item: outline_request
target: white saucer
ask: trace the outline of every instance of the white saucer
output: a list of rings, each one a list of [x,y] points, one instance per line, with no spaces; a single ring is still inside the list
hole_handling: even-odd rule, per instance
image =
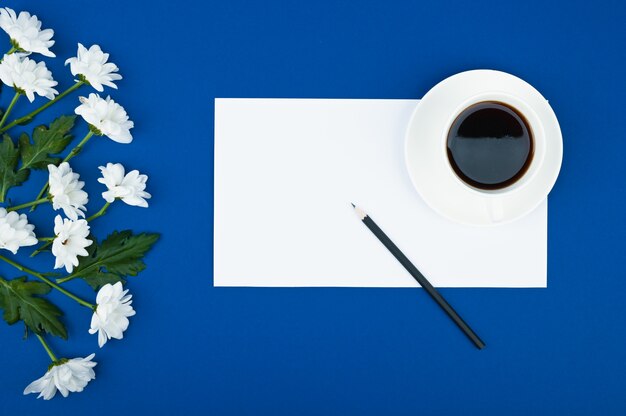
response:
[[[417,191],[431,208],[447,218],[464,224],[481,226],[506,223],[519,218],[532,211],[545,199],[556,181],[562,163],[562,137],[557,119],[547,100],[531,85],[513,75],[493,70],[473,70],[451,76],[433,87],[418,104],[410,120],[406,133],[405,159],[409,174]],[[446,140],[449,126],[460,110],[478,98],[490,99],[504,96],[504,101],[519,103],[516,107],[524,107],[524,113],[535,132],[542,140],[528,172],[518,183],[499,191],[480,191],[469,186],[460,180],[450,167],[446,151]]]

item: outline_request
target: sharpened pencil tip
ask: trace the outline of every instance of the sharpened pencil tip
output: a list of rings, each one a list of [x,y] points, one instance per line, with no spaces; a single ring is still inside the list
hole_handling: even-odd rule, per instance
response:
[[[354,211],[359,218],[359,219],[363,220],[367,215],[363,210],[358,207],[357,207],[353,204],[351,205],[354,207]]]
[[[352,207],[355,208],[356,208],[355,204],[353,203],[351,203]]]

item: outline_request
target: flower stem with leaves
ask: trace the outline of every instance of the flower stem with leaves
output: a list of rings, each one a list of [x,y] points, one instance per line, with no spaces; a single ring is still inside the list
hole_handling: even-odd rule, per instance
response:
[[[40,273],[26,267],[10,259],[0,255],[0,260],[4,261],[9,264],[13,266],[19,270],[35,277],[72,299],[81,305],[93,310],[96,306],[78,297],[52,281]]]

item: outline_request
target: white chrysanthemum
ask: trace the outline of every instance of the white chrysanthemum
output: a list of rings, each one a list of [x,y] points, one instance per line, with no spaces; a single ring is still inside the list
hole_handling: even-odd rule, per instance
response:
[[[140,173],[136,169],[125,175],[125,168],[119,163],[107,163],[106,167],[100,166],[102,177],[97,180],[109,189],[101,194],[108,203],[112,203],[117,197],[127,204],[133,206],[148,207],[147,199],[151,198],[151,195],[145,191],[148,176]]]
[[[132,307],[132,295],[128,295],[128,290],[124,290],[121,282],[118,282],[113,285],[109,284],[104,285],[99,291],[96,298],[97,306],[92,317],[89,333],[92,334],[98,333],[98,343],[101,348],[110,338],[123,339],[123,332],[128,328],[129,324],[128,317],[135,315],[135,311]]]
[[[54,210],[62,209],[67,217],[73,220],[77,220],[79,216],[84,217],[85,205],[88,201],[88,194],[82,190],[84,182],[78,180],[80,175],[73,172],[70,166],[67,162],[63,162],[57,167],[52,164],[48,164],[49,178],[49,192],[52,196],[52,204]]]
[[[81,105],[75,109],[75,113],[81,116],[98,134],[107,136],[116,142],[126,144],[132,142],[132,136],[129,130],[134,127],[134,123],[130,121],[125,109],[109,97],[105,99],[101,98],[98,94],[91,93],[88,98],[84,97],[80,97]]]
[[[0,208],[0,249],[5,249],[10,251],[15,255],[20,247],[36,245],[38,241],[34,232],[34,225],[29,224],[26,214],[19,214],[15,212],[7,212],[5,208]]]
[[[89,382],[95,378],[95,371],[92,369],[98,364],[92,361],[96,354],[92,354],[85,358],[63,359],[57,362],[46,372],[44,376],[28,385],[24,391],[24,395],[32,393],[39,393],[38,398],[42,398],[45,400],[50,400],[56,395],[57,389],[66,398],[70,392],[82,392]]]
[[[28,97],[29,101],[33,102],[35,98],[35,94],[52,100],[58,92],[54,87],[58,83],[52,79],[52,74],[47,68],[44,62],[37,62],[20,54],[15,53],[10,55],[5,55],[0,65],[0,80],[6,85],[15,88],[17,92],[24,94]]]
[[[78,256],[89,256],[86,248],[94,242],[88,238],[90,228],[86,220],[83,219],[74,221],[66,219],[62,219],[60,215],[55,216],[55,224],[54,229],[55,237],[52,244],[52,253],[55,257],[55,269],[64,267],[68,273],[72,273],[74,267],[79,265]]]
[[[123,78],[121,75],[116,73],[120,69],[113,63],[106,63],[110,55],[102,51],[99,45],[93,45],[88,49],[79,43],[78,48],[77,57],[73,57],[66,60],[65,65],[70,64],[71,75],[78,76],[80,80],[88,82],[95,90],[103,92],[103,85],[116,89],[118,87],[112,82]]]
[[[30,53],[39,53],[45,56],[52,57],[56,55],[48,49],[55,43],[52,39],[54,32],[52,29],[41,30],[41,24],[36,15],[30,15],[30,13],[23,11],[16,15],[15,11],[7,7],[0,9],[0,27],[10,36],[12,45],[19,51]]]

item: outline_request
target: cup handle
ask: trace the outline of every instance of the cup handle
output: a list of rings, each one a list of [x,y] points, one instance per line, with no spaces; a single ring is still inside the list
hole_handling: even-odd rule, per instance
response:
[[[502,221],[504,217],[504,213],[502,201],[496,198],[487,200],[487,207],[490,219],[493,223],[497,223]]]

